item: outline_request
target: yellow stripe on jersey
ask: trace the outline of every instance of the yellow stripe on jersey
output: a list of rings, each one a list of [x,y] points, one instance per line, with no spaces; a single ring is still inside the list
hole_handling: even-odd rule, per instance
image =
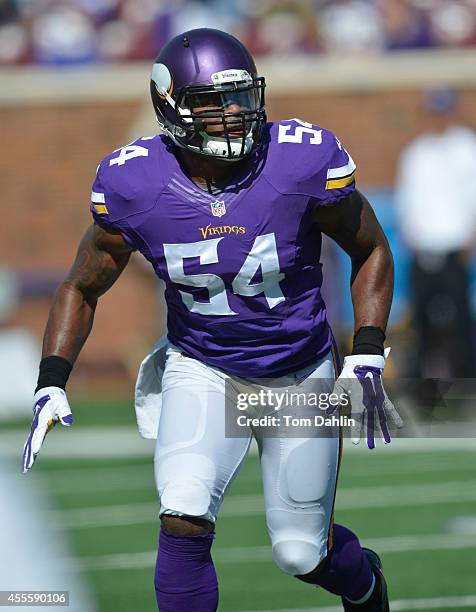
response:
[[[327,180],[325,190],[341,188],[345,187],[355,181],[355,173],[352,173],[351,175],[344,178],[339,179]]]
[[[108,210],[106,206],[103,204],[94,204],[93,202],[93,207],[95,211],[99,214],[108,214]]]

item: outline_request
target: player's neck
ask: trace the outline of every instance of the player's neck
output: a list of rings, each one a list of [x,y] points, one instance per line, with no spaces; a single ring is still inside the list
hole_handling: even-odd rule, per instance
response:
[[[223,189],[230,183],[242,167],[242,163],[239,161],[231,163],[204,157],[182,149],[178,153],[179,162],[184,172],[188,178],[198,185],[203,188],[209,187],[210,190],[217,189]]]

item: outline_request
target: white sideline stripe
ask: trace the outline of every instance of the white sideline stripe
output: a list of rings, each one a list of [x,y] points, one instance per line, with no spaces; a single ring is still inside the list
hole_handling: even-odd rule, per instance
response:
[[[476,536],[469,536],[465,534],[432,534],[423,536],[407,535],[390,538],[386,538],[363,540],[363,544],[377,550],[382,554],[403,553],[415,551],[433,551],[472,548],[476,548]],[[149,568],[154,565],[156,557],[156,551],[151,552],[125,553],[88,557],[81,557],[71,561],[75,567],[85,570],[102,570],[139,569]],[[268,562],[272,560],[270,546],[257,546],[253,547],[214,548],[213,557],[217,564],[228,565],[255,562]]]
[[[48,442],[42,450],[42,458],[120,459],[146,457],[152,459],[154,453],[155,441],[142,439],[135,427],[127,426],[75,426],[58,430],[48,437]],[[410,453],[425,453],[441,451],[447,452],[476,451],[476,438],[403,438],[394,440],[391,444],[385,445],[378,440],[376,448],[370,452],[363,441],[358,447],[345,439],[344,454],[360,453],[364,456],[374,456]],[[0,456],[4,455],[18,457],[29,431],[29,425],[24,427],[0,432]],[[257,447],[254,442],[249,450],[252,455],[257,455]]]
[[[103,193],[96,192],[92,191],[91,196],[91,201],[94,203],[105,203],[105,194]]]
[[[476,606],[476,595],[467,595],[465,596],[445,597],[422,599],[417,599],[395,600],[391,601],[391,607],[392,611],[399,612],[414,610],[433,610],[445,608],[464,608]],[[250,612],[342,612],[342,606],[329,606],[331,607],[307,608],[295,608],[281,609],[265,610],[247,611]]]
[[[43,459],[59,458],[72,459],[121,459],[149,457],[152,463],[154,453],[155,441],[142,439],[135,427],[121,426],[102,427],[98,426],[75,426],[71,428],[58,429],[50,435],[41,453]],[[8,430],[0,433],[0,456],[4,455],[18,458],[29,430],[29,426],[22,429]]]
[[[458,503],[466,501],[476,501],[476,481],[449,481],[441,483],[344,489],[339,490],[336,503],[339,510],[356,510],[360,509],[425,505],[437,503]],[[145,503],[110,505],[70,509],[52,512],[53,524],[63,528],[90,528],[120,526],[156,522],[159,508],[158,502],[147,502]],[[264,513],[263,495],[259,495],[235,495],[227,498],[220,512],[220,518],[260,515]]]

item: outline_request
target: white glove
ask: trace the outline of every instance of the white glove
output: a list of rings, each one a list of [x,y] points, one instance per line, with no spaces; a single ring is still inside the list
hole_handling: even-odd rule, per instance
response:
[[[46,435],[57,422],[61,422],[65,426],[70,426],[73,422],[73,416],[64,390],[58,387],[52,386],[39,389],[36,393],[33,399],[33,409],[34,417],[31,428],[30,434],[24,446],[23,455],[23,473],[25,473],[32,467],[41,448]]]
[[[397,428],[402,428],[404,424],[400,416],[385,392],[382,382],[382,375],[384,368],[385,360],[384,356],[376,355],[352,355],[345,358],[342,371],[335,383],[333,392],[340,396],[347,395],[351,403],[351,417],[355,422],[351,427],[351,439],[354,444],[359,444],[366,424],[367,448],[372,449],[376,446],[374,437],[375,429],[375,413],[377,413],[378,420],[385,444],[392,442],[387,425],[387,417],[390,417]],[[328,414],[336,410],[337,406],[329,409]],[[385,358],[390,350],[386,349]]]

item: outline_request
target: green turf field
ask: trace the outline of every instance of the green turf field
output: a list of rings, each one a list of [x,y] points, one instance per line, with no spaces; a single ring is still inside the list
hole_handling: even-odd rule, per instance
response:
[[[395,610],[476,610],[476,522],[462,532],[449,527],[456,517],[476,516],[476,454],[467,450],[457,450],[393,453],[382,449],[372,453],[363,448],[357,452],[345,453],[340,475],[335,518],[358,533],[363,543],[381,552]],[[57,520],[66,530],[79,565],[95,592],[100,612],[154,612],[153,567],[158,529],[157,506],[151,462],[147,459],[93,460],[68,461],[48,458],[45,452],[35,469],[48,484]],[[214,556],[220,583],[220,611],[225,612],[245,612],[271,610],[339,610],[339,601],[323,591],[302,583],[280,572],[272,563],[262,507],[258,457],[250,456],[229,494],[218,522]],[[77,429],[83,424],[133,423],[131,410],[117,419],[108,411],[83,408],[75,412]]]

